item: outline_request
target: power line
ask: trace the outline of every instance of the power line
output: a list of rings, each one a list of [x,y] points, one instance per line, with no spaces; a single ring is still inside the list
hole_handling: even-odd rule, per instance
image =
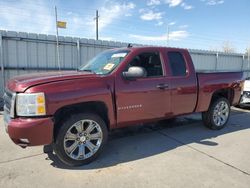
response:
[[[132,22],[126,19],[116,18],[113,19],[118,20],[122,20],[124,22],[125,21],[127,23],[133,23],[137,20],[133,20]],[[90,16],[94,14],[78,14],[76,15],[83,16],[90,15]],[[59,8],[62,10],[67,10],[68,11],[69,10],[70,12],[70,9],[65,9]],[[84,10],[93,10],[95,9],[90,9],[84,8]],[[12,12],[12,14],[21,15],[16,13],[17,12]],[[44,6],[35,5],[38,7],[42,7]],[[29,16],[26,15],[22,15],[27,17]],[[217,38],[214,37],[210,37],[215,39]],[[22,11],[19,13],[24,13]],[[220,39],[221,37],[217,35]],[[246,40],[244,39],[243,39],[244,41]],[[79,10],[81,9],[76,9]],[[44,15],[47,16],[49,15]],[[211,34],[210,36],[212,36]],[[74,9],[75,11],[75,8]]]
[[[129,29],[125,27],[126,28],[122,28],[119,26],[114,25],[110,25],[106,28],[113,28],[117,31],[121,31],[122,32],[126,31],[129,32],[133,31],[138,32],[138,31],[144,33],[148,33],[148,35],[152,35],[152,32],[147,31],[149,30],[135,28],[131,28]],[[209,40],[216,41],[220,41],[222,42],[226,40],[224,39],[212,37],[207,37],[203,35],[204,36],[193,34],[192,34],[187,38],[197,39],[195,40],[211,41]],[[246,39],[244,40],[237,40],[233,39],[232,41],[231,39],[229,40],[236,43],[240,43],[244,44],[246,43]],[[42,24],[34,20],[29,20],[29,24],[30,23],[39,25]],[[84,24],[78,24],[78,26],[82,27],[86,27],[86,25]],[[8,27],[16,27],[16,25],[14,25],[8,24]],[[40,19],[43,21],[49,21],[46,19]],[[28,25],[27,27],[29,28]],[[26,17],[25,15],[24,17]],[[98,30],[99,32],[99,29]]]
[[[189,43],[196,44],[201,44],[205,45],[207,43],[201,41],[208,41],[223,42],[226,40],[222,39],[218,39],[211,37],[198,37],[194,35],[191,34],[186,38],[182,40],[190,40]],[[113,31],[119,31],[119,34],[112,33],[112,36],[121,36],[121,34],[127,34],[127,32],[131,32],[130,33],[134,31],[137,32],[139,31],[142,36],[141,32],[142,33],[148,33],[148,36],[160,35],[161,34],[156,34],[152,35],[152,32],[147,31],[140,29],[127,29],[112,25],[112,26],[107,27],[110,29],[110,28],[114,28]],[[238,43],[246,45],[246,43],[245,41],[237,40],[232,40],[233,43]],[[74,35],[78,35],[79,37],[79,33],[78,32],[74,33],[73,32],[69,30],[68,32]],[[39,25],[41,24],[34,21],[31,21],[29,22],[35,24]],[[16,25],[10,25],[9,23],[8,27],[16,28]],[[80,25],[79,29],[80,28],[83,27],[87,27],[84,25]],[[31,27],[27,26],[26,28],[27,30]],[[103,31],[104,34],[107,32]],[[6,29],[8,29],[7,26]],[[109,34],[108,32],[107,34]]]
[[[149,36],[156,35],[161,35],[154,32],[157,30],[151,31],[150,31],[144,27],[145,29],[139,28],[141,29],[136,28],[132,28],[130,29],[125,25],[131,25],[137,23],[135,22],[139,23],[139,20],[130,20],[119,18],[112,18],[115,20],[122,21],[123,23],[123,27],[114,25],[114,23],[107,26],[105,28],[110,29],[111,28],[115,28],[115,31],[119,31],[122,33],[126,34],[125,31],[130,32],[128,33],[135,32],[140,32],[141,35],[148,33]],[[211,32],[210,34],[205,36],[203,35],[196,34],[191,33],[191,35],[187,37],[189,38],[187,39],[193,39],[197,41],[192,41],[192,43],[196,44],[203,43],[200,41],[218,41],[222,42],[226,40],[219,36],[218,33],[214,35]],[[98,10],[96,10],[96,18],[95,16],[96,24],[96,38],[98,41],[99,37],[99,18],[100,16]],[[30,15],[25,14],[23,11],[19,11],[10,13],[18,16],[22,16],[24,18],[28,18],[30,19]],[[233,42],[235,43],[242,44],[246,45],[247,38],[241,40],[237,40],[229,38],[228,40]],[[41,17],[50,16],[52,15],[44,14],[39,14],[39,22],[40,21],[48,21],[48,19],[44,18],[40,18]],[[29,23],[40,25],[40,27],[42,27],[41,22],[40,23],[36,20],[28,20]],[[78,13],[74,15],[80,17],[78,18],[83,17],[87,15],[91,16],[94,14],[86,14]],[[86,24],[82,23],[84,24],[79,23],[78,26],[81,27],[86,27]],[[147,25],[152,26],[152,22],[147,22]],[[8,27],[13,26],[11,27],[16,27],[16,25],[12,25],[8,24]],[[120,34],[111,34],[115,36],[120,36]],[[66,10],[70,10],[68,9],[63,9]],[[104,30],[103,28],[104,32],[105,34],[105,29]],[[92,10],[94,9],[90,9],[88,10]],[[212,37],[215,36],[217,37]]]

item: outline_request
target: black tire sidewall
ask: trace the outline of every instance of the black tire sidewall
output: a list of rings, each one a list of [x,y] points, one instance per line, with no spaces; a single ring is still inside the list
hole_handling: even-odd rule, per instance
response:
[[[68,118],[66,120],[61,126],[56,135],[55,134],[54,150],[60,160],[65,164],[69,166],[79,166],[90,163],[91,162],[96,159],[103,149],[107,141],[108,135],[107,127],[104,121],[98,115],[91,113],[77,113],[79,114],[74,114],[72,115]],[[86,159],[82,160],[75,160],[71,158],[65,153],[64,148],[64,137],[69,128],[76,122],[85,119],[89,119],[94,121],[98,123],[100,126],[102,130],[103,135],[103,139],[101,145],[94,155]]]

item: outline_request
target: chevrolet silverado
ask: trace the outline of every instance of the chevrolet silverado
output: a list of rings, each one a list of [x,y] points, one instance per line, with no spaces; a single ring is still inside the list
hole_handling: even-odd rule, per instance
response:
[[[215,130],[222,129],[227,123],[230,113],[230,106],[238,104],[240,99],[243,82],[243,72],[196,72],[189,52],[185,49],[158,47],[130,47],[107,50],[101,53],[75,71],[63,71],[31,74],[15,77],[8,81],[4,97],[4,119],[6,130],[13,142],[22,147],[41,145],[52,145],[55,152],[61,161],[70,166],[77,166],[89,163],[99,155],[107,141],[109,131],[113,129],[166,119],[175,117],[180,115],[201,112],[204,125],[209,128]]]

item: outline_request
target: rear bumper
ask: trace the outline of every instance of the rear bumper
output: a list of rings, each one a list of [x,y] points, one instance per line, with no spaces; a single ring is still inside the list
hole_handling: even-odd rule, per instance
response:
[[[25,147],[27,146],[31,146],[44,145],[51,144],[53,139],[53,130],[54,124],[51,117],[48,117],[44,118],[22,118],[10,119],[7,125],[6,129],[8,133],[10,138],[12,139],[15,144]]]

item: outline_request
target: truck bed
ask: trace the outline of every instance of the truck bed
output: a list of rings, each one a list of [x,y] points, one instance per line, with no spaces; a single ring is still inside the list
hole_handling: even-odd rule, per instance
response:
[[[241,89],[240,85],[243,77],[243,72],[226,72],[224,71],[216,72],[198,71],[200,72],[196,72],[197,77],[198,89],[197,103],[196,108],[196,112],[202,112],[207,110],[211,101],[213,93],[216,91],[230,88],[233,100],[231,103],[233,105],[238,103],[240,98],[241,93]]]

